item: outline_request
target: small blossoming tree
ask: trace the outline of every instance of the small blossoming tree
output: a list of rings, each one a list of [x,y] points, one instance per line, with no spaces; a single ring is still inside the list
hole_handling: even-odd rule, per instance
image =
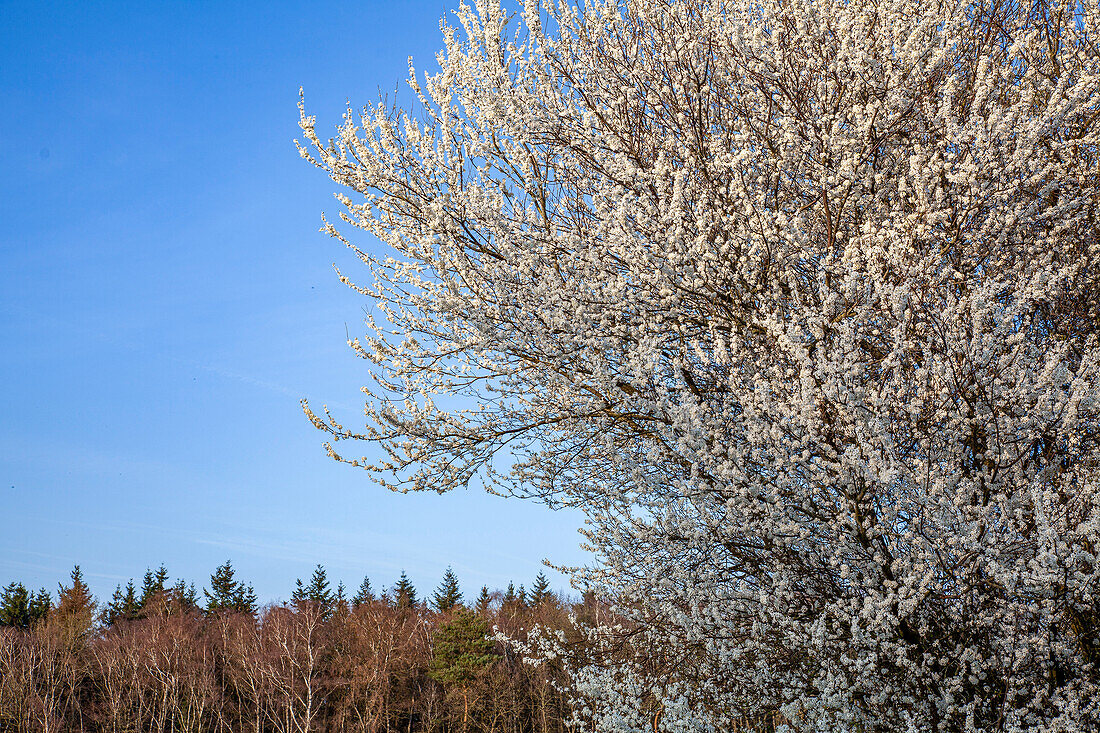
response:
[[[353,429],[306,407],[333,457],[372,469],[393,488],[442,491],[474,482],[584,511],[597,562],[576,579],[616,602],[625,634],[597,628],[591,638],[621,653],[573,671],[583,715],[605,730],[719,730],[765,713],[797,730],[1069,731],[1100,730],[1100,446],[1100,159],[1100,16],[1095,3],[931,0],[589,0],[580,6],[528,0],[520,11],[483,0],[459,7],[434,74],[409,76],[419,101],[414,114],[381,105],[348,115],[332,141],[323,140],[303,110],[301,154],[346,188],[342,226],[324,225],[362,257],[371,274],[353,284],[382,314],[351,347],[373,364],[365,427]],[[390,246],[386,255],[372,256],[345,234],[359,227]],[[353,457],[340,444],[381,445],[384,461]]]

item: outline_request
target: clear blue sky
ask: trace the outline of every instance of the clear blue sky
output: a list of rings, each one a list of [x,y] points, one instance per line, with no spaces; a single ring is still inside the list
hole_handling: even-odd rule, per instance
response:
[[[404,568],[422,593],[435,586],[446,566],[452,564],[467,593],[533,579],[544,557],[558,563],[580,563],[578,517],[472,490],[448,495],[390,495],[360,470],[330,462],[297,403],[300,397],[327,403],[354,423],[366,368],[345,347],[345,329],[360,334],[364,301],[336,281],[331,263],[354,270],[354,259],[318,230],[321,211],[335,212],[334,185],[296,153],[298,88],[322,127],[337,124],[347,99],[358,108],[405,84],[408,56],[430,69],[440,42],[438,24],[453,2],[263,3],[198,2],[98,3],[0,2],[0,341],[0,584],[14,580],[54,589],[77,562],[101,600],[118,584],[164,562],[172,575],[202,583],[228,558],[264,601],[288,598],[296,577],[306,578],[318,562],[353,589],[367,573],[376,587],[390,585]]]

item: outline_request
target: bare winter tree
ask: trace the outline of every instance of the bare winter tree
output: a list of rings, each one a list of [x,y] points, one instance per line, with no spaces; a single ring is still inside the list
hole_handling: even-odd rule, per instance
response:
[[[940,0],[589,0],[580,6],[529,0],[515,11],[481,0],[445,28],[439,72],[409,79],[420,102],[413,113],[382,105],[347,115],[334,140],[323,141],[303,110],[301,153],[343,186],[341,219],[389,245],[378,257],[326,222],[370,267],[358,288],[382,314],[351,347],[373,364],[365,428],[345,428],[332,414],[308,412],[336,458],[372,469],[395,488],[445,490],[475,482],[585,511],[599,562],[578,577],[617,602],[628,636],[596,630],[593,644],[629,645],[628,661],[575,668],[576,691],[590,700],[584,714],[605,730],[727,729],[736,721],[767,713],[800,730],[1054,731],[1100,729],[1100,505],[1100,343],[1100,164],[1100,15],[1095,3]],[[380,445],[385,459],[355,458],[339,443]]]

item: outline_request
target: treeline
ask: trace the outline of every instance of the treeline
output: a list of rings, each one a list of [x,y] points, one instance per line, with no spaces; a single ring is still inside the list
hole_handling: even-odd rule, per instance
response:
[[[563,672],[553,665],[525,665],[510,644],[494,639],[494,626],[516,640],[536,625],[573,633],[569,614],[591,620],[600,611],[591,595],[572,603],[553,593],[541,572],[530,590],[492,591],[484,586],[477,598],[466,601],[451,569],[428,599],[421,600],[405,573],[391,588],[376,595],[368,578],[350,595],[341,584],[333,590],[321,565],[307,582],[298,581],[290,603],[258,607],[253,589],[237,579],[230,562],[218,568],[200,599],[193,584],[171,583],[164,567],[148,572],[139,590],[133,583],[118,588],[108,603],[98,607],[77,566],[68,584],[59,586],[56,603],[47,591],[31,592],[19,582],[7,585],[0,596],[0,731],[26,733],[76,731],[185,733],[198,732],[306,733],[312,731],[498,731],[505,733],[564,731],[571,711],[559,690]]]

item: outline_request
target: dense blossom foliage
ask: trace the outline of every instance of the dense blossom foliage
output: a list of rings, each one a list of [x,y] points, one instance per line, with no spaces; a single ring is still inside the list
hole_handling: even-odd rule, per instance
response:
[[[301,153],[343,186],[343,226],[325,225],[368,263],[372,277],[348,281],[376,306],[369,336],[350,345],[373,364],[365,429],[346,429],[332,414],[309,412],[335,457],[374,469],[395,488],[445,490],[482,479],[492,488],[583,509],[598,563],[577,576],[617,601],[629,624],[593,630],[593,639],[637,654],[575,668],[576,690],[588,698],[588,716],[604,730],[720,730],[753,715],[775,714],[796,730],[1100,731],[1100,600],[1098,593],[1100,359],[1100,211],[1100,15],[1095,4],[945,0],[589,0],[580,7],[527,1],[519,11],[486,0],[458,8],[435,74],[409,76],[419,101],[414,113],[383,105],[352,113],[327,143],[303,110]],[[373,234],[391,247],[386,256],[372,256],[347,235],[347,225]],[[350,457],[339,441],[378,443],[386,460]]]

